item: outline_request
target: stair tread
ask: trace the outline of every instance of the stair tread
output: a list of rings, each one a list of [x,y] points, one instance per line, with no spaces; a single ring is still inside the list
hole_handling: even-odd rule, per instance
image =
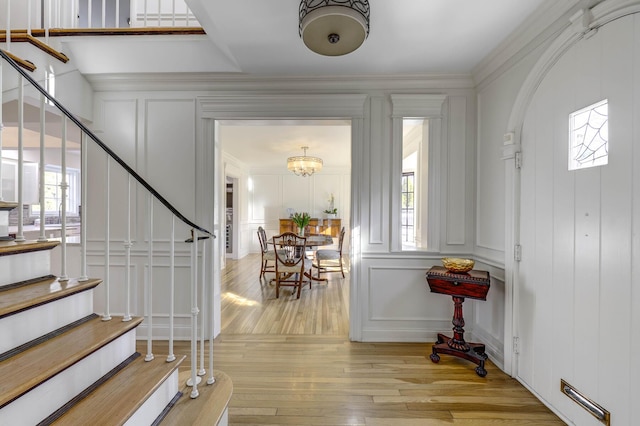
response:
[[[90,320],[43,343],[18,354],[0,363],[0,376],[2,380],[0,384],[0,407],[14,400],[43,382],[59,373],[118,337],[135,328],[142,322],[143,318],[135,318],[127,322],[121,321],[122,317],[115,317],[110,321],[102,321],[99,317]]]
[[[55,247],[61,243],[58,241],[48,241],[42,242],[34,241],[30,240],[30,241],[19,242],[13,241],[0,241],[0,256],[16,254],[36,251],[47,250],[51,249]]]
[[[206,378],[198,385],[199,396],[195,399],[190,399],[191,387],[185,384],[181,390],[183,395],[177,402],[160,424],[161,426],[202,425],[217,425],[227,407],[233,391],[233,385],[229,376],[225,373],[218,370],[214,370],[215,383],[211,385],[206,384]],[[190,371],[184,371],[180,373],[180,383],[183,385],[190,376]]]
[[[45,278],[28,284],[23,286],[2,291],[0,299],[0,318],[58,299],[93,288],[103,281],[99,279],[91,279],[84,281],[79,281],[74,279],[67,281],[61,281],[55,278]]]
[[[127,421],[168,376],[172,374],[185,358],[184,356],[173,362],[169,363],[159,357],[149,362],[144,361],[144,356],[140,356],[130,364],[88,395],[51,424],[61,425],[70,424],[90,424],[94,426],[109,426],[122,424]]]

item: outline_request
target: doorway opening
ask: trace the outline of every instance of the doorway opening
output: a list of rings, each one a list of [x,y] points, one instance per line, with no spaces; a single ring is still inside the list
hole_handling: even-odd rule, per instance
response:
[[[222,332],[269,333],[277,330],[278,334],[349,334],[349,291],[351,192],[351,119],[273,119],[269,120],[219,120],[216,124],[219,137],[227,200],[224,211],[233,256],[226,255],[225,268],[234,269],[233,274],[222,274],[247,282],[222,283]],[[259,227],[264,228],[268,240],[284,231],[283,224],[295,212],[306,212],[324,226],[310,229],[311,233],[324,231],[328,222],[345,227],[346,236],[343,241],[343,256],[346,266],[346,279],[339,273],[327,275],[329,281],[304,286],[299,301],[285,290],[275,299],[275,287],[271,281],[273,273],[259,278],[261,251],[257,233]],[[275,317],[265,312],[271,309],[291,310],[291,304],[304,302],[305,296],[317,302],[314,306],[306,306],[307,324],[280,326],[267,323],[261,324],[262,318]],[[303,146],[308,147],[308,155],[321,158],[323,162],[323,169],[307,177],[296,175],[287,169],[287,157],[299,156]],[[336,229],[333,248],[337,249],[340,229]],[[241,319],[242,315],[251,316],[252,320]],[[326,213],[335,209],[338,213]]]

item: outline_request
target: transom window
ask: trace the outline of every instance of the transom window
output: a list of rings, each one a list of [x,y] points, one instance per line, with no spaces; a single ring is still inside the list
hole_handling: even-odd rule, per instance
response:
[[[569,170],[575,170],[608,164],[608,100],[604,100],[570,114],[570,118],[569,127],[570,131],[569,146]]]

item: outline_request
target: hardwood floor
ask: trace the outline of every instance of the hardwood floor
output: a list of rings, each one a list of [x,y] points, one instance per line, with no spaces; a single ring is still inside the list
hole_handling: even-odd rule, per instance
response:
[[[250,256],[244,260],[228,262],[223,279],[222,333],[214,343],[215,368],[229,375],[233,383],[233,393],[229,406],[229,425],[355,425],[378,426],[468,425],[561,425],[565,424],[515,380],[507,376],[491,363],[487,362],[488,377],[481,378],[475,374],[473,363],[444,355],[438,365],[428,360],[431,344],[419,343],[366,343],[350,342],[347,336],[348,279],[332,273],[329,283],[313,284],[312,289],[303,288],[301,299],[297,301],[287,289],[276,301],[273,285],[258,282],[259,257]],[[189,354],[188,342],[178,342],[175,354]],[[167,342],[159,342],[153,351],[161,354]]]
[[[334,335],[347,336],[349,323],[348,313],[349,297],[348,299],[349,274],[344,278],[338,273],[327,274],[328,282],[313,282],[310,290],[308,284],[303,287],[300,299],[296,299],[292,292],[292,287],[281,288],[280,299],[275,298],[275,284],[269,283],[274,273],[267,273],[265,278],[259,279],[260,262],[261,258],[259,254],[252,254],[238,261],[228,261],[222,277],[222,322],[221,329],[223,334],[274,334],[297,335]]]

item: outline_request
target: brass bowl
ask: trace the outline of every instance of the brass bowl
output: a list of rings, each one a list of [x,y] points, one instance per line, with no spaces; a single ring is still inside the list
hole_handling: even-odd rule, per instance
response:
[[[449,272],[458,273],[464,273],[469,271],[473,269],[475,263],[474,260],[469,259],[457,258],[441,258],[442,262],[444,266]]]

